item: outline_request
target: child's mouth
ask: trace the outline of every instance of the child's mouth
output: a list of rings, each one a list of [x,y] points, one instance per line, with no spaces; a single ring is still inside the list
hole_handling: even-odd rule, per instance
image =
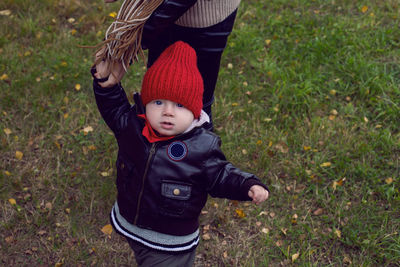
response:
[[[173,123],[169,122],[162,122],[161,125],[164,129],[170,129],[175,125]]]

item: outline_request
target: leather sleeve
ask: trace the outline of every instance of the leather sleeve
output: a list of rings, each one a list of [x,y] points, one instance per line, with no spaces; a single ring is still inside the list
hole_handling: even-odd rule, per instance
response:
[[[220,142],[218,137],[218,141],[213,146],[208,156],[204,167],[207,173],[208,186],[207,190],[212,197],[228,198],[228,199],[244,201],[252,199],[248,196],[248,192],[251,186],[255,185],[259,185],[268,190],[267,186],[262,183],[255,175],[245,172],[237,168],[227,161],[220,148]]]
[[[142,48],[144,49],[151,48],[152,43],[155,43],[158,38],[181,16],[191,7],[198,1],[196,0],[165,0],[152,14],[145,24],[144,27],[142,37]]]
[[[109,127],[114,133],[116,135],[127,125],[128,113],[132,107],[128,100],[125,92],[120,83],[119,83],[112,87],[108,88],[103,88],[98,84],[98,80],[94,79],[93,84],[93,88],[97,106],[104,120]]]

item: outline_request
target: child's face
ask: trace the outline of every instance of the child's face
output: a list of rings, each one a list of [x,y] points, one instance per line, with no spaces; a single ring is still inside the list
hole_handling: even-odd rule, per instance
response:
[[[161,99],[157,99],[159,100],[154,100],[146,104],[146,117],[153,129],[163,136],[170,136],[177,135],[184,132],[191,124],[194,120],[194,116],[192,112],[188,109],[181,105],[175,102],[169,100]]]

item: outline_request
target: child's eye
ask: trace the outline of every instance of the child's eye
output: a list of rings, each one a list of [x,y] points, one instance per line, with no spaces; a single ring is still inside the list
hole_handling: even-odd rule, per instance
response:
[[[181,104],[177,103],[177,107],[185,107]]]
[[[162,103],[163,102],[159,100],[155,100],[154,103],[157,105],[161,105]]]

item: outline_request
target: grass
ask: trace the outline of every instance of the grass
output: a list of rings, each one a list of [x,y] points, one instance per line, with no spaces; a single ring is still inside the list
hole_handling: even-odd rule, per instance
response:
[[[234,29],[223,57],[214,107],[216,131],[222,138],[224,152],[234,164],[259,176],[271,189],[271,198],[260,206],[217,199],[210,199],[201,217],[202,242],[197,251],[196,266],[399,266],[400,258],[400,100],[400,54],[399,1],[295,0],[250,1],[242,1]],[[5,0],[0,3],[0,86],[1,90],[0,105],[0,261],[3,266],[128,266],[136,263],[125,241],[114,232],[109,236],[100,230],[109,223],[108,214],[116,196],[114,186],[116,146],[113,137],[100,117],[94,102],[89,71],[94,50],[79,47],[98,44],[112,20],[108,13],[118,10],[119,4],[104,5],[102,1],[43,1]],[[138,91],[144,70],[142,63],[131,68],[123,82],[128,92]]]

